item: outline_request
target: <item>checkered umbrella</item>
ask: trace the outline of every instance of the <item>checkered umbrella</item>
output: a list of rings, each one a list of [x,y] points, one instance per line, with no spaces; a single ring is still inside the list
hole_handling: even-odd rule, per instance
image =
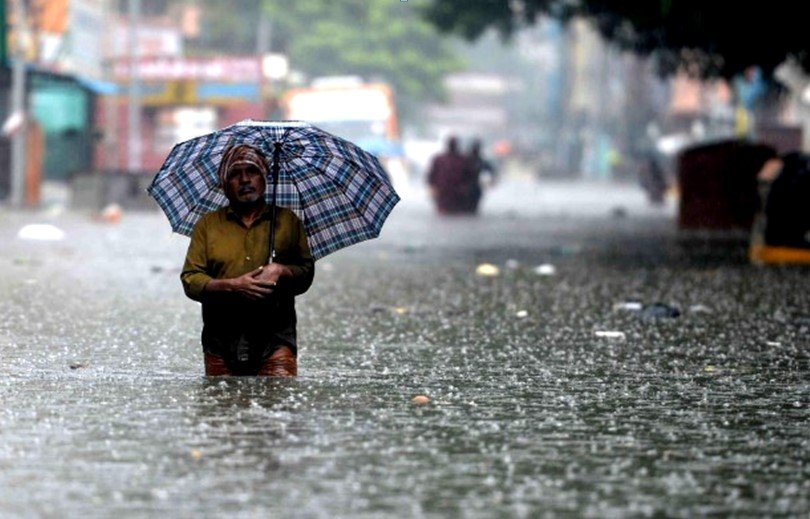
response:
[[[248,144],[263,152],[269,170],[274,173],[274,182],[267,182],[267,203],[289,208],[302,220],[308,235],[308,241],[313,257],[317,259],[349,245],[378,236],[385,220],[399,199],[379,161],[352,143],[303,122],[272,122],[247,120],[206,135],[176,144],[147,190],[166,214],[174,232],[190,236],[196,222],[205,214],[227,205],[228,201],[218,182],[217,169],[224,152],[233,145]]]

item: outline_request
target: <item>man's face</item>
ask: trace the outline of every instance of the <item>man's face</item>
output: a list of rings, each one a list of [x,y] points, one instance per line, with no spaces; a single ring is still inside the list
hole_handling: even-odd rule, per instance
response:
[[[264,176],[259,169],[252,165],[246,164],[238,164],[231,168],[227,175],[224,187],[225,194],[231,203],[246,204],[252,204],[263,198],[265,193],[266,183]]]

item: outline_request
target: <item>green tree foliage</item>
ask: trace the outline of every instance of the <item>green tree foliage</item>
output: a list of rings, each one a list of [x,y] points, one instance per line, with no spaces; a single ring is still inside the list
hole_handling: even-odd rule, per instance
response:
[[[794,58],[805,70],[810,71],[810,41],[806,34],[806,17],[801,14],[801,3],[789,0],[773,0],[769,2],[741,2],[694,0],[479,0],[468,2],[433,1],[423,11],[424,17],[445,32],[453,32],[473,40],[490,28],[496,28],[506,37],[522,24],[534,22],[539,15],[549,15],[565,20],[577,15],[590,19],[605,38],[623,48],[654,57],[662,74],[669,74],[677,70],[684,70],[696,76],[730,78],[756,64],[768,75],[787,58]]]
[[[439,100],[443,97],[442,79],[449,72],[462,68],[463,62],[456,54],[449,40],[421,15],[430,0],[411,0],[404,2],[393,0],[245,0],[234,3],[217,0],[195,0],[203,10],[202,31],[198,38],[188,42],[186,49],[191,55],[205,55],[226,53],[247,54],[256,52],[261,16],[269,23],[269,49],[287,54],[292,68],[310,77],[333,75],[358,75],[367,80],[383,80],[394,88],[401,113],[406,119],[409,114],[417,115],[418,110],[411,110],[426,100]]]
[[[368,79],[381,79],[392,85],[399,96],[408,99],[440,98],[442,94],[442,78],[447,72],[460,68],[460,60],[454,55],[446,39],[440,36],[436,28],[421,17],[421,9],[427,7],[427,0],[413,0],[406,2],[387,0],[264,0],[264,11],[271,21],[273,48],[287,53],[293,67],[311,76],[355,74]]]
[[[193,56],[220,55],[224,53],[235,54],[249,54],[256,51],[261,8],[261,0],[240,0],[237,5],[219,0],[197,0],[193,2],[201,8],[202,13],[200,34],[193,39],[186,41],[185,52]]]

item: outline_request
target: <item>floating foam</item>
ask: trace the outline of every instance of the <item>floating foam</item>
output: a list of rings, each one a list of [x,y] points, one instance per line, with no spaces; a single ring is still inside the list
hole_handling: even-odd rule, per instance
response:
[[[24,240],[49,241],[57,241],[65,239],[65,232],[53,225],[49,224],[30,224],[21,228],[17,233],[17,237]]]
[[[552,276],[556,274],[556,267],[551,264],[541,264],[534,269],[534,271],[537,275],[546,276]]]
[[[596,331],[595,334],[598,337],[616,339],[625,339],[625,333],[621,331]]]

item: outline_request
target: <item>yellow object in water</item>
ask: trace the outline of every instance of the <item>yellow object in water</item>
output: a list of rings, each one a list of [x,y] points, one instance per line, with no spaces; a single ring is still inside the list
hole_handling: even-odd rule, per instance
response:
[[[810,264],[810,249],[763,245],[758,245],[754,244],[749,247],[749,258],[752,263],[757,264]]]
[[[480,276],[488,277],[492,277],[500,275],[500,270],[498,266],[488,263],[481,263],[476,269],[476,274]]]

